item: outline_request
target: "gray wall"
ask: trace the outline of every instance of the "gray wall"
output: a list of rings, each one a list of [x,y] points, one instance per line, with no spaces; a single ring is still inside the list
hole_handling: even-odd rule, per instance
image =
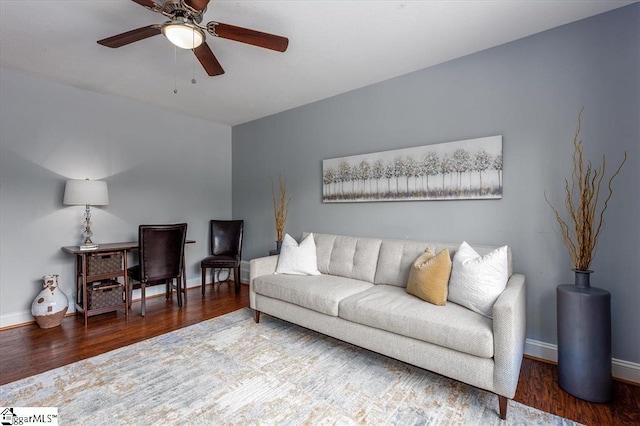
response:
[[[560,241],[552,212],[544,200],[544,192],[558,206],[563,206],[563,179],[570,176],[573,138],[578,111],[584,106],[582,137],[587,157],[596,161],[606,153],[610,171],[620,160],[626,149],[630,158],[617,179],[594,265],[593,285],[608,289],[612,294],[614,358],[640,363],[640,279],[640,236],[639,113],[640,85],[640,6],[636,4],[603,15],[558,28],[482,52],[233,128],[233,217],[246,219],[244,260],[265,255],[275,244],[270,180],[281,172],[287,177],[291,203],[285,230],[297,238],[304,230],[339,234],[511,245],[513,249],[516,271],[526,274],[528,285],[528,338],[543,343],[556,344],[556,285],[573,282],[570,260]],[[322,204],[322,159],[495,135],[503,135],[504,173],[504,197],[500,200]]]
[[[31,320],[30,304],[42,286],[41,277],[46,274],[60,273],[60,287],[70,298],[73,291],[73,257],[62,252],[61,246],[80,244],[84,206],[62,206],[64,183],[69,178],[105,180],[109,184],[110,205],[92,208],[93,240],[99,242],[137,241],[137,226],[142,223],[188,222],[188,238],[197,240],[196,244],[186,245],[189,284],[199,284],[199,262],[207,253],[208,220],[212,218],[231,218],[231,128],[142,105],[128,100],[101,95],[2,69],[0,76],[0,325],[4,326]]]

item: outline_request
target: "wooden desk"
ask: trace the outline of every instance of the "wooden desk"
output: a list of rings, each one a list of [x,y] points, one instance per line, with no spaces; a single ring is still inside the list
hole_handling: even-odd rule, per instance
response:
[[[75,301],[76,314],[83,313],[85,326],[88,326],[88,317],[108,312],[117,311],[120,307],[124,306],[126,318],[129,314],[129,282],[127,272],[128,252],[138,249],[138,241],[102,244],[96,249],[90,250],[81,250],[79,246],[72,246],[62,247],[62,250],[76,256],[76,294]],[[113,285],[104,287],[109,290],[118,289],[117,283],[121,278],[125,300],[98,306],[89,302],[88,284],[110,280],[113,281]],[[185,260],[183,254],[183,289],[186,303],[186,292],[187,286],[185,268]],[[186,243],[195,243],[195,240],[187,240]]]

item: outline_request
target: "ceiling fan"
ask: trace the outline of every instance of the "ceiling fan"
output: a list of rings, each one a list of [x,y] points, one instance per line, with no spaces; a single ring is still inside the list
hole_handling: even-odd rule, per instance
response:
[[[176,46],[185,49],[191,49],[209,76],[214,76],[224,74],[224,70],[208,45],[205,40],[206,32],[211,35],[281,52],[287,51],[288,43],[288,38],[214,21],[201,25],[203,15],[210,0],[164,0],[161,4],[151,0],[131,0],[150,10],[161,14],[169,18],[169,21],[159,24],[155,24],[133,30],[97,41],[97,43],[107,47],[116,48],[157,35],[162,34]]]

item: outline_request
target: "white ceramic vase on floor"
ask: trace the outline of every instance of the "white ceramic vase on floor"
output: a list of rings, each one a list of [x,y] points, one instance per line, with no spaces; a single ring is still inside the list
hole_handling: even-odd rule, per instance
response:
[[[43,277],[43,285],[44,289],[37,295],[32,304],[31,310],[33,316],[38,324],[42,328],[49,328],[59,326],[68,308],[68,300],[66,294],[59,289],[58,284],[58,275],[47,275]]]

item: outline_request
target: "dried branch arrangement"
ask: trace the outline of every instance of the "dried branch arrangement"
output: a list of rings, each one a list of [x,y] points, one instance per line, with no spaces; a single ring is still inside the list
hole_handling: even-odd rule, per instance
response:
[[[273,179],[271,180],[272,188],[272,195],[274,211],[276,234],[277,232],[277,241],[283,241],[283,236],[284,228],[287,216],[290,199],[287,195],[286,180],[283,175],[280,174],[278,184],[278,193],[276,196]]]
[[[613,194],[612,185],[613,180],[619,173],[627,158],[626,150],[623,159],[615,172],[609,179],[607,183],[608,194],[599,209],[599,202],[601,187],[606,171],[606,162],[604,154],[599,167],[594,168],[591,162],[583,159],[583,151],[582,142],[579,138],[583,108],[578,115],[578,122],[574,138],[573,171],[571,181],[565,179],[565,204],[570,220],[563,219],[558,210],[550,203],[545,194],[545,199],[554,211],[556,219],[560,227],[560,233],[564,244],[568,251],[575,269],[583,271],[589,270],[597,245],[597,241],[604,223],[604,214],[608,207],[608,203]]]

